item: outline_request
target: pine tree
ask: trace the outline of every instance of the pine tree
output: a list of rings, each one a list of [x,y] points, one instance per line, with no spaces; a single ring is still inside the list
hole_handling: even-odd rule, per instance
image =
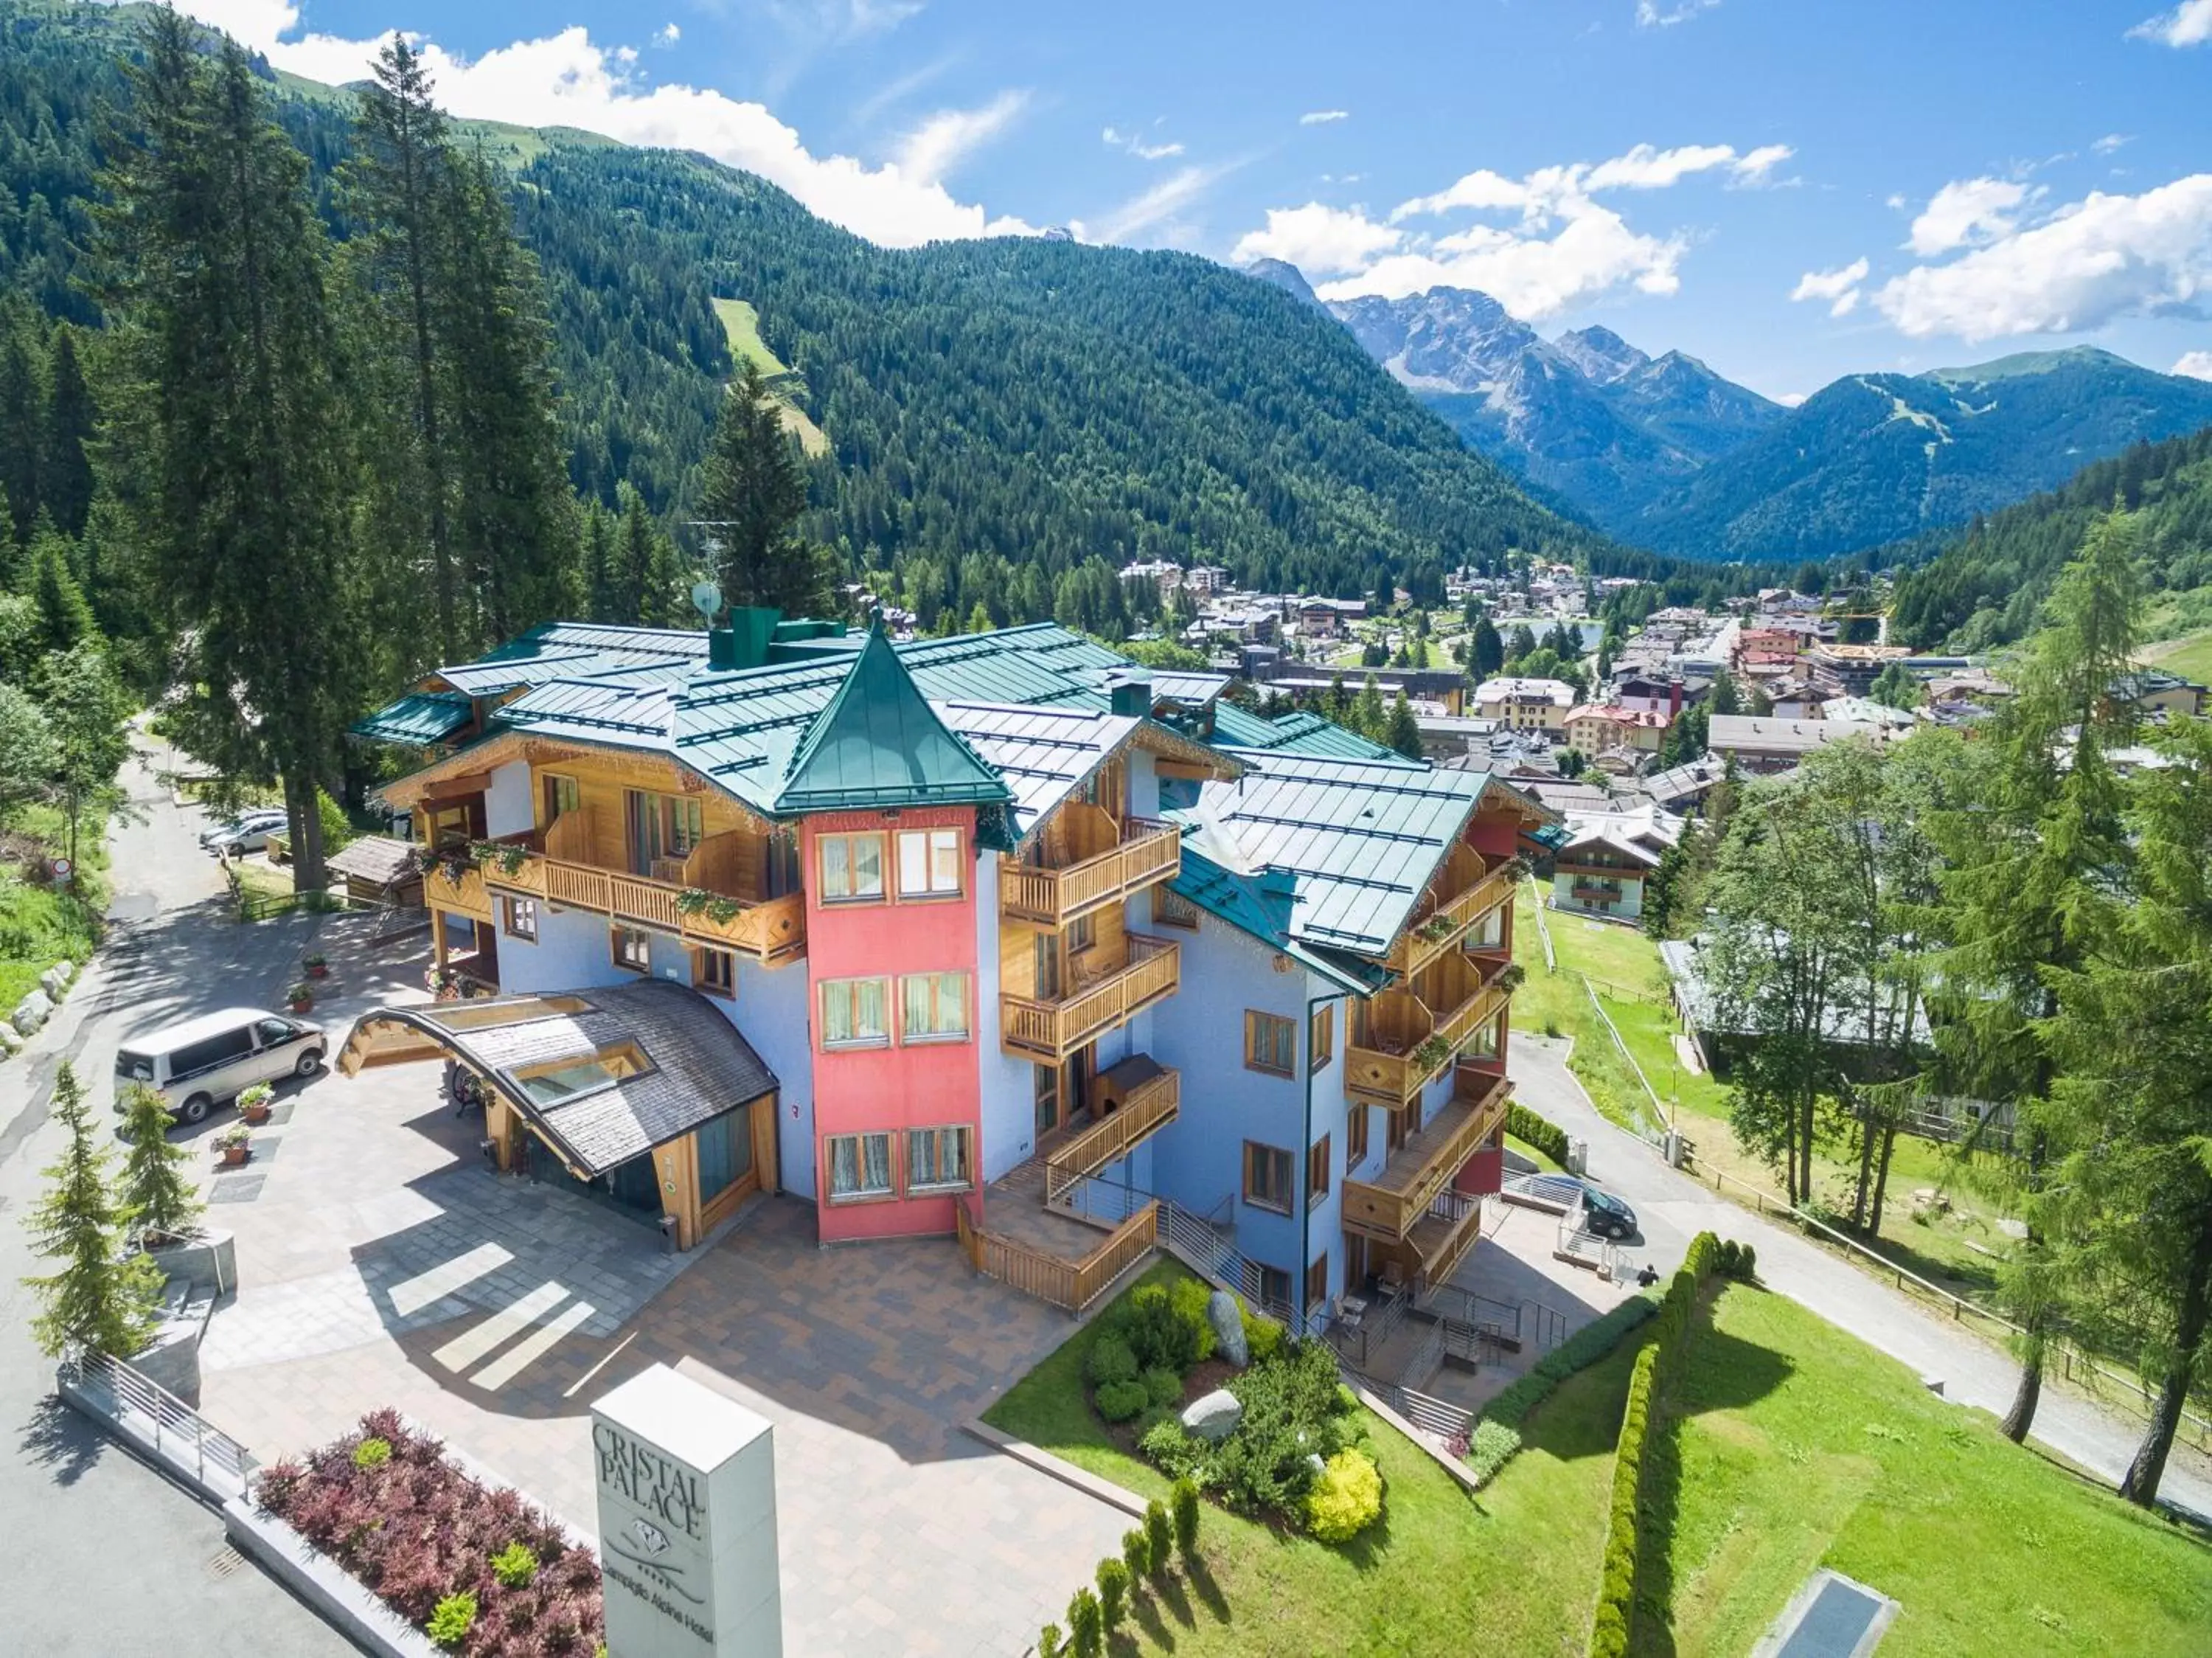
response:
[[[96,1131],[72,1064],[64,1059],[54,1080],[53,1115],[70,1136],[60,1158],[42,1172],[49,1186],[27,1222],[37,1254],[62,1265],[58,1272],[24,1280],[41,1304],[32,1329],[41,1350],[54,1358],[78,1350],[127,1357],[139,1350],[151,1334],[162,1277],[149,1258],[125,1252],[122,1232],[132,1216],[109,1186],[109,1151]]]
[[[1391,704],[1382,742],[1400,754],[1413,759],[1420,759],[1423,756],[1419,724],[1406,692],[1401,688]]]
[[[26,590],[37,607],[39,617],[38,645],[42,651],[68,651],[87,637],[99,637],[91,608],[72,573],[74,559],[70,541],[42,507],[33,531],[27,562]]]
[[[830,606],[825,560],[797,531],[806,504],[806,485],[799,466],[795,442],[783,427],[781,407],[750,358],[728,389],[702,477],[702,511],[720,553],[720,585],[729,605],[771,607],[791,617],[824,613]]]
[[[39,509],[43,398],[39,368],[27,330],[9,316],[0,315],[0,511],[9,515],[0,527],[18,546],[28,539]]]
[[[191,1235],[206,1206],[184,1170],[190,1155],[186,1148],[167,1138],[173,1121],[156,1092],[142,1083],[131,1083],[125,1089],[123,1128],[128,1144],[119,1182],[119,1198],[132,1216],[131,1223],[142,1239],[178,1239]]]
[[[88,449],[96,432],[93,400],[78,359],[74,329],[65,324],[57,326],[49,360],[49,388],[39,472],[40,503],[64,533],[74,539],[82,535],[94,490]]]
[[[77,860],[80,823],[88,816],[103,823],[114,802],[115,782],[129,751],[128,728],[129,698],[116,679],[98,636],[90,634],[70,650],[49,654],[40,669],[40,702],[55,743],[54,793],[66,816],[68,855],[74,865]]]
[[[641,495],[626,483],[618,488],[624,503],[618,541],[614,550],[614,576],[608,587],[615,612],[605,619],[647,625],[667,625],[679,617],[684,601],[679,591],[682,578],[678,557],[672,543],[651,519]]]
[[[1376,680],[1371,674],[1365,676],[1363,686],[1352,705],[1349,722],[1352,730],[1376,743],[1384,743],[1389,733],[1389,716]]]
[[[1477,619],[1474,626],[1469,665],[1471,674],[1478,683],[1497,676],[1502,671],[1505,659],[1505,643],[1486,613]]]

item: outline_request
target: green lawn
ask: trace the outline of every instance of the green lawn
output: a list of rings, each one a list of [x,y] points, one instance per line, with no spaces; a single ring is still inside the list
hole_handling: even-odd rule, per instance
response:
[[[1509,1149],[1534,1162],[1540,1170],[1557,1173],[1565,1172],[1563,1166],[1541,1149],[1508,1133],[1503,1137],[1504,1144]]]
[[[757,309],[749,301],[716,297],[711,302],[733,356],[753,363],[765,378],[774,381],[793,374],[761,338]],[[803,451],[811,457],[826,454],[830,447],[826,435],[780,390],[777,394],[786,428],[799,439]]]
[[[1198,1658],[1382,1657],[1413,1658],[1455,1651],[1579,1657],[1587,1643],[1616,1436],[1638,1343],[1632,1341],[1556,1392],[1524,1426],[1528,1447],[1478,1498],[1471,1498],[1425,1454],[1378,1420],[1370,1421],[1386,1487],[1384,1521],[1377,1529],[1343,1550],[1277,1533],[1208,1505],[1200,1530],[1206,1574],[1143,1599],[1115,1653]],[[1145,1496],[1164,1496],[1168,1484],[1152,1468],[1114,1447],[1084,1398],[1079,1372],[1088,1332],[1077,1334],[984,1414],[987,1422]],[[1142,1282],[1182,1276],[1178,1264],[1162,1262]],[[1070,1562],[1070,1594],[1079,1585],[1082,1564]]]
[[[2212,1650],[2212,1547],[2002,1438],[1990,1417],[1935,1399],[1906,1369],[1778,1295],[1730,1286],[1714,1305],[1714,1328],[1699,1335],[1680,1385],[1675,1479],[1662,1481],[1661,1510],[1674,1509],[1664,1576],[1671,1578],[1673,1652],[1729,1658],[1747,1653],[1811,1570],[1825,1564],[1895,1597],[1903,1610],[1881,1645],[1882,1658],[1957,1654],[2164,1655]]]

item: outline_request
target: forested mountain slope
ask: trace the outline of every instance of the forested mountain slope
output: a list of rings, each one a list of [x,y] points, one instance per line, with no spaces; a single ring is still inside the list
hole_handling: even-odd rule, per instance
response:
[[[2212,425],[2189,436],[2136,446],[2081,469],[2066,485],[1991,515],[1948,539],[1929,538],[1892,551],[1904,560],[1929,559],[1899,580],[1892,627],[1900,641],[1926,647],[1948,642],[1977,650],[2025,637],[2060,567],[2079,552],[2092,521],[2118,503],[2142,514],[2142,552],[2147,575],[2156,587],[2181,591],[2212,584]]]
[[[1368,359],[1340,326],[1274,290],[1191,256],[1014,240],[884,251],[811,216],[779,189],[702,158],[495,130],[486,151],[516,164],[517,226],[539,259],[549,291],[573,481],[610,504],[627,481],[656,509],[684,516],[731,358],[712,301],[740,297],[758,308],[763,339],[806,381],[806,408],[834,449],[817,467],[815,532],[863,565],[928,559],[943,567],[946,601],[969,607],[957,565],[981,554],[1041,564],[1043,582],[1085,562],[1158,556],[1223,564],[1263,584],[1348,592],[1518,547],[1559,555],[1610,552],[1601,537],[1536,505]],[[48,315],[95,321],[92,303],[74,283],[76,251],[88,241],[100,110],[122,100],[118,55],[131,47],[133,9],[12,2],[0,16],[0,283]],[[349,153],[350,110],[329,91],[308,95],[286,78],[283,119],[324,181]],[[333,230],[346,229],[327,189]]]

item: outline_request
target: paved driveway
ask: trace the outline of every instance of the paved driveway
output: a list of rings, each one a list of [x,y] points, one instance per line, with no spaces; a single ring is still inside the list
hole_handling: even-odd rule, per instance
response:
[[[796,1654],[1018,1654],[1128,1527],[1126,1515],[975,1442],[958,1429],[1073,1332],[1065,1315],[972,1275],[950,1240],[818,1247],[810,1206],[786,1198],[757,1199],[716,1244],[685,1257],[663,1254],[658,1231],[574,1194],[489,1173],[477,1159],[475,1123],[456,1123],[438,1096],[439,1066],[422,1063],[322,1079],[298,1094],[288,1119],[264,1131],[275,1151],[253,1195],[210,1211],[238,1234],[240,1292],[215,1319],[203,1350],[203,1410],[265,1455],[303,1449],[337,1435],[370,1407],[393,1403],[586,1530],[595,1529],[586,1410],[591,1400],[652,1362],[669,1362],[758,1411],[775,1424],[787,1644]]]
[[[1589,1173],[1627,1198],[1638,1212],[1644,1238],[1626,1253],[1668,1273],[1680,1264],[1690,1240],[1703,1229],[1754,1245],[1762,1281],[1923,1375],[1943,1380],[1947,1398],[2002,1415],[2009,1405],[2017,1383],[2018,1368],[2008,1355],[1790,1229],[1742,1210],[1688,1175],[1668,1167],[1647,1144],[1601,1117],[1553,1044],[1516,1032],[1511,1067],[1518,1097],[1532,1109],[1589,1143]],[[2141,1418],[2046,1387],[2033,1423],[2033,1437],[2117,1484],[2141,1440]],[[2212,1481],[2194,1454],[2178,1445],[2162,1480],[2163,1499],[2212,1517]]]

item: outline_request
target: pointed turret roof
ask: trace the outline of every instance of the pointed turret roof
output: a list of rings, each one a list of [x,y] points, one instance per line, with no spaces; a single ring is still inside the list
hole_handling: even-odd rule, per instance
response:
[[[1012,795],[998,776],[932,709],[887,639],[878,619],[830,701],[816,718],[791,759],[774,808],[779,814],[1007,802]]]

